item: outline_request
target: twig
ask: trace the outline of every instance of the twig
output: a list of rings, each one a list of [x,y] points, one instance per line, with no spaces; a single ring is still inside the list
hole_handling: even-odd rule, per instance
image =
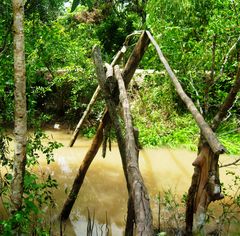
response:
[[[190,84],[192,87],[197,97],[199,97],[199,94],[193,83],[193,81],[191,77],[190,78]],[[196,101],[199,108],[200,113],[203,114],[203,110],[200,103],[199,99],[196,100]]]
[[[240,156],[238,159],[233,162],[227,164],[221,165],[220,164],[219,168],[227,167],[233,165],[237,165],[237,164],[240,160]]]
[[[128,46],[131,36],[132,37],[136,35],[141,35],[143,31],[141,30],[137,31],[135,31],[132,33],[126,36],[125,42],[123,44],[124,46]]]
[[[236,47],[237,45],[240,41],[240,35],[237,40],[232,46],[227,53],[225,57],[224,61],[220,70],[220,75],[217,77],[219,78],[223,75],[224,69],[225,66],[227,62],[230,55]]]

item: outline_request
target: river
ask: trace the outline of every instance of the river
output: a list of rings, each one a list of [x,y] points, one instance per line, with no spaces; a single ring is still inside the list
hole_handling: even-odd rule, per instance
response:
[[[88,211],[94,220],[96,231],[101,232],[106,226],[106,221],[111,235],[118,236],[122,235],[126,217],[127,195],[127,191],[117,144],[112,144],[112,152],[108,151],[105,158],[101,158],[101,149],[98,153],[88,171],[78,197],[75,203],[70,217],[70,221],[65,226],[65,235],[86,235]],[[156,200],[159,192],[170,189],[180,197],[187,192],[190,185],[193,169],[192,162],[196,156],[195,152],[180,149],[156,148],[153,149],[147,148],[140,151],[139,157],[139,161],[141,172],[150,195],[154,219],[157,220],[158,205]],[[39,172],[49,172],[59,183],[58,189],[54,191],[54,194],[57,205],[55,215],[59,213],[67,196],[66,192],[70,191],[73,180],[84,157],[92,141],[84,138],[79,138],[71,149],[67,146],[72,135],[65,130],[48,130],[46,132],[50,139],[61,142],[64,146],[54,152],[56,161],[47,166],[45,159],[40,160]],[[231,180],[226,176],[225,171],[221,170],[221,180],[227,183]],[[224,162],[231,162],[232,156],[224,156],[220,158]],[[93,235],[102,235],[96,233]]]

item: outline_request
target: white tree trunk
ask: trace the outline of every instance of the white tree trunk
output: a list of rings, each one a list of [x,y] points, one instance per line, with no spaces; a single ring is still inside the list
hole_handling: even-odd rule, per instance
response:
[[[24,0],[12,0],[13,8],[13,27],[14,49],[14,74],[15,88],[14,92],[15,110],[14,134],[15,136],[14,160],[13,167],[13,178],[11,188],[12,192],[11,194],[12,208],[12,212],[15,212],[21,208],[22,202],[23,187],[23,183],[25,168],[26,157],[27,127],[26,102],[26,81],[25,72],[26,74],[25,65],[24,36]]]

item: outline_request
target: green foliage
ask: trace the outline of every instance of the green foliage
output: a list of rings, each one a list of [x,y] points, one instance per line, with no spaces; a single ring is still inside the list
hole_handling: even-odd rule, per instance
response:
[[[140,27],[144,10],[147,14],[147,25],[156,37],[175,72],[187,92],[204,112],[205,117],[210,120],[215,114],[229,91],[236,73],[237,51],[233,51],[224,66],[223,61],[231,46],[236,42],[239,32],[237,13],[239,6],[237,2],[195,1],[191,0],[177,1],[173,4],[166,1],[153,1],[149,0],[145,9],[146,1],[133,2],[129,1],[116,1],[115,6],[112,1],[74,1],[72,7],[81,4],[73,13],[66,13],[61,17],[56,11],[63,1],[51,3],[47,1],[42,1],[43,7],[53,13],[51,17],[44,15],[43,11],[36,12],[39,6],[34,6],[30,12],[31,0],[28,4],[25,27],[27,74],[28,117],[31,125],[35,123],[35,118],[44,113],[52,116],[52,120],[60,117],[69,123],[76,123],[86,107],[97,85],[91,57],[91,49],[94,44],[100,43],[104,49],[104,56],[109,62],[121,45],[126,35],[135,29]],[[186,147],[195,150],[199,133],[198,129],[190,115],[186,114],[185,105],[180,101],[167,77],[162,75],[158,78],[146,77],[145,82],[139,91],[139,96],[134,93],[136,100],[133,104],[133,111],[135,120],[140,132],[140,140],[143,145],[152,146]],[[0,83],[0,96],[1,120],[5,122],[11,122],[13,115],[13,75],[12,66],[13,60],[10,46],[5,53],[1,54]],[[228,132],[228,123],[217,133],[221,140],[231,153],[238,153],[239,132]],[[163,70],[151,44],[140,66],[148,69],[153,68],[159,71]],[[103,102],[99,101],[94,107],[89,119],[96,121],[104,106]],[[212,46],[215,39],[216,46],[215,52],[214,79],[214,84],[209,78],[212,65]],[[10,19],[8,14],[4,14],[0,31],[6,33]],[[89,129],[84,130],[85,136],[92,137],[95,129],[90,127],[95,124],[91,122],[86,125]],[[95,20],[88,22],[88,16],[84,12],[95,14],[95,8],[99,9]],[[232,111],[237,120],[240,103],[236,102]],[[4,0],[3,5],[11,13],[11,5]],[[229,130],[237,130],[238,125],[235,121]],[[6,42],[11,43],[11,38],[8,34]],[[44,19],[48,19],[47,25]]]
[[[38,159],[39,161],[40,156],[45,156],[48,165],[53,161],[53,151],[63,145],[56,142],[49,141],[44,146],[42,142],[46,142],[48,139],[46,135],[38,129],[34,134],[32,138],[29,139],[27,149],[27,156],[26,171],[24,177],[24,186],[23,201],[21,210],[13,214],[9,217],[0,221],[0,231],[1,235],[13,235],[13,231],[14,227],[18,227],[20,232],[23,234],[49,235],[48,231],[45,230],[50,227],[47,224],[45,215],[56,205],[52,195],[52,189],[57,187],[58,185],[55,179],[54,180],[50,174],[39,174],[34,170],[39,164]],[[11,203],[9,199],[12,176],[11,172],[12,168],[12,159],[8,151],[8,147],[6,142],[1,146],[5,157],[1,159],[1,168],[6,167],[7,171],[1,178],[2,185],[0,195],[6,210],[9,212],[11,207]],[[6,137],[5,140],[9,140]]]
[[[190,114],[182,113],[181,109],[178,108],[178,102],[174,103],[175,92],[174,92],[169,79],[162,74],[146,77],[139,90],[133,90],[134,101],[132,101],[132,108],[135,124],[139,129],[139,139],[141,144],[145,146],[156,146],[179,147],[184,147],[192,150],[196,149],[198,137],[199,137],[199,130]]]
[[[222,191],[225,197],[216,206],[214,206],[219,208],[219,213],[217,217],[212,215],[213,213],[211,208],[208,213],[210,219],[209,223],[211,224],[215,223],[216,225],[216,232],[220,235],[236,235],[239,231],[238,227],[240,222],[239,219],[240,196],[239,189],[240,191],[239,185],[240,187],[240,176],[239,176],[237,171],[227,170],[226,171],[226,175],[230,177],[231,179],[230,183],[226,184],[222,183],[221,185]]]
[[[236,154],[236,155],[240,153],[240,144],[239,146],[240,140],[239,125],[239,121],[237,118],[233,116],[232,118],[222,123],[217,132],[218,137],[222,144],[227,148],[228,152],[232,154]]]
[[[189,0],[169,2],[167,1],[153,1],[149,0],[147,8],[148,15],[147,20],[147,24],[159,42],[164,53],[173,69],[177,69],[176,73],[188,94],[190,94],[194,101],[199,103],[203,109],[205,116],[212,117],[216,112],[228,92],[236,73],[238,54],[235,49],[225,65],[223,63],[226,55],[239,36],[238,12],[240,5],[234,1],[197,1]],[[213,43],[215,46],[215,55],[213,59]],[[154,66],[154,62],[159,64],[157,59],[150,63]],[[211,76],[211,69],[215,72]]]
[[[158,233],[157,235],[182,235],[184,231],[183,228],[184,228],[185,220],[184,214],[186,194],[182,195],[182,199],[179,199],[180,196],[178,196],[170,189],[166,190],[165,190],[160,194],[159,192],[159,194],[156,201],[158,206],[159,212],[158,211],[160,222],[159,220],[160,225],[158,225],[159,228],[157,229]]]

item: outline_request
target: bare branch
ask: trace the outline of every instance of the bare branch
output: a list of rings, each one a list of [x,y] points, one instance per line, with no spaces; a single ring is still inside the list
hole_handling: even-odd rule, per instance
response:
[[[154,46],[158,54],[159,58],[163,64],[170,77],[173,84],[179,96],[183,101],[192,115],[201,130],[202,133],[210,146],[212,150],[215,154],[220,154],[225,152],[225,149],[218,140],[216,136],[209,125],[206,122],[192,101],[190,97],[188,97],[186,93],[184,91],[181,85],[170,66],[169,65],[162,52],[159,46],[149,31],[146,31],[147,34],[150,40]]]
[[[240,160],[240,158],[239,158],[233,162],[227,164],[221,165],[218,167],[221,168],[226,167],[234,165],[237,165],[237,163],[239,166],[240,163],[239,164],[238,163],[239,162],[240,162]]]
[[[217,77],[219,78],[223,75],[224,69],[225,66],[228,60],[231,53],[235,50],[237,45],[240,41],[240,35],[237,40],[232,46],[229,50],[225,57],[225,58],[220,71],[220,75]]]
[[[235,100],[236,100],[237,95],[240,89],[240,64],[239,62],[237,72],[236,79],[227,97],[224,102],[220,108],[218,113],[217,113],[213,119],[212,124],[211,126],[213,130],[216,130],[219,125],[223,119],[227,114],[229,110],[233,105]]]

